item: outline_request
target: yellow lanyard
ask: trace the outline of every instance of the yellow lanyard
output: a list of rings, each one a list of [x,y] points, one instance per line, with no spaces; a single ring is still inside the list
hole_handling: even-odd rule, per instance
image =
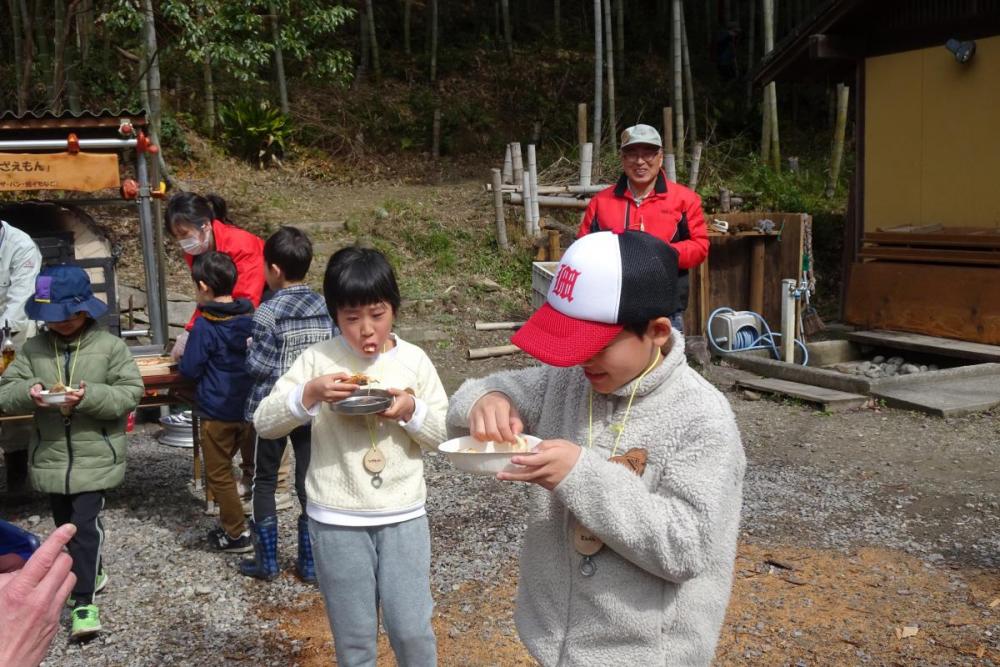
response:
[[[80,345],[82,337],[82,332],[77,340],[76,350],[73,355],[73,360],[69,376],[66,383],[63,383],[62,370],[62,365],[57,344],[55,338],[53,338],[53,345],[55,354],[57,374],[57,381],[68,389],[72,387],[72,380],[75,373],[76,363],[78,361]]]
[[[624,433],[634,398],[638,388],[642,380],[656,365],[660,361],[661,355],[658,347],[653,362],[636,378],[634,386],[631,392],[624,416],[620,424],[616,425],[618,432],[614,442],[611,457],[615,456],[621,439]],[[593,442],[593,390],[591,386],[588,396],[588,449],[592,448]]]

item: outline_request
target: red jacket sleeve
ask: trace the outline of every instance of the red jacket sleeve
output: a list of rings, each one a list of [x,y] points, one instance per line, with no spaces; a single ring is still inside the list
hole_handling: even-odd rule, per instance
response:
[[[598,204],[596,195],[591,197],[580,224],[576,238],[580,238],[590,233],[592,222],[596,213]]]
[[[678,253],[678,268],[682,270],[694,268],[703,262],[708,255],[709,243],[706,225],[702,208],[700,197],[693,195],[686,204],[685,213],[688,227],[689,239],[670,244]]]

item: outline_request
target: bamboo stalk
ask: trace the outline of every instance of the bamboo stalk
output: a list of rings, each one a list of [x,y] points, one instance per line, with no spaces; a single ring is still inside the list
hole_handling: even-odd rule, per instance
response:
[[[603,74],[603,50],[602,11],[601,0],[594,0],[594,30],[595,54],[594,71],[595,75],[594,96],[594,106],[592,140],[594,148],[594,153],[597,157],[596,163],[599,164],[601,151],[602,135]]]
[[[508,251],[510,247],[507,236],[503,200],[503,194],[501,190],[501,170],[493,168],[492,170],[492,181],[494,193],[495,220],[496,228],[496,234],[498,246],[504,251]]]
[[[625,0],[614,0],[616,12],[616,29],[615,50],[616,80],[620,85],[624,80],[624,8]]]
[[[609,184],[596,184],[587,186],[573,185],[540,185],[532,189],[542,195],[567,194],[584,195],[590,195],[595,194],[609,187]],[[506,193],[515,192],[521,192],[521,186],[510,184],[501,184],[502,191]],[[492,192],[493,188],[491,184],[487,183],[484,188],[486,192]]]
[[[534,144],[528,144],[527,148],[528,168],[529,180],[531,188],[532,231],[533,236],[538,236],[540,232],[538,221],[539,221],[538,193],[536,152]]]
[[[582,187],[590,186],[592,181],[593,157],[593,144],[589,142],[585,142],[581,147],[580,185]]]
[[[530,176],[525,170],[522,174],[523,195],[520,196],[521,202],[524,209],[524,232],[526,238],[534,238],[534,226]],[[514,194],[511,197],[511,203],[516,203],[514,200]]]
[[[538,204],[540,208],[556,208],[585,209],[589,203],[590,199],[580,199],[567,197],[549,196],[538,195]],[[524,205],[525,200],[523,195],[519,193],[510,193],[509,202],[513,205]]]
[[[560,234],[558,230],[547,230],[548,256],[549,261],[559,261],[561,253],[560,240]]]
[[[579,103],[577,106],[577,121],[578,143],[579,146],[583,146],[587,141],[587,103]]]
[[[674,154],[673,123],[672,107],[665,106],[662,111],[663,117],[663,128],[662,133],[663,147],[665,154]]]
[[[731,209],[731,193],[729,189],[725,188],[720,188],[719,194],[720,204],[719,209],[721,213],[729,213]]]
[[[514,142],[510,144],[512,152],[513,170],[513,179],[515,184],[522,183],[522,177],[524,170],[521,150],[521,146],[519,142]]]
[[[612,36],[612,28],[613,18],[611,13],[610,0],[603,0],[606,55],[606,69],[608,104],[608,114],[609,142],[612,152],[617,152],[616,119],[615,91],[614,46]]]
[[[843,153],[846,128],[849,105],[849,87],[843,84],[837,84],[837,113],[834,133],[834,137],[829,178],[825,195],[830,199],[834,196],[839,176]]]
[[[673,105],[675,120],[675,154],[678,162],[683,163],[685,139],[684,110],[682,62],[681,13],[681,0],[673,0],[672,38],[673,42],[673,60],[674,86]]]
[[[468,360],[474,360],[483,359],[500,356],[506,356],[520,352],[520,348],[514,345],[505,345],[501,346],[468,349]]]
[[[689,186],[693,191],[697,186],[703,149],[703,142],[695,142],[692,153]]]
[[[664,156],[664,169],[668,180],[675,182],[677,182],[676,157],[673,153],[666,153]]]
[[[502,172],[502,184],[513,184],[513,172],[512,149],[510,143],[506,147]]]
[[[523,326],[526,323],[522,321],[496,322],[491,322],[477,321],[474,326],[477,331],[485,331],[506,330],[517,329]]]
[[[686,112],[685,117],[687,124],[690,137],[692,141],[697,141],[697,126],[695,108],[695,100],[688,42],[688,36],[684,10],[682,3],[681,10],[681,31],[682,53],[683,84],[685,91],[685,110]]]

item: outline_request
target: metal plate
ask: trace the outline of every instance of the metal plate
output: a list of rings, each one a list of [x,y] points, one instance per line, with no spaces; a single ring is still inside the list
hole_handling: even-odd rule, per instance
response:
[[[343,415],[363,415],[379,413],[390,407],[393,401],[393,396],[386,391],[381,389],[361,388],[346,398],[338,402],[330,404],[330,409]]]

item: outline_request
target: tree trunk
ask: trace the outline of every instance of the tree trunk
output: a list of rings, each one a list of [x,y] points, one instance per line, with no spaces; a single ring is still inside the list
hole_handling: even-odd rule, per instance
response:
[[[560,0],[553,0],[553,31],[554,41],[556,45],[560,45],[562,40],[561,35],[561,5]]]
[[[24,101],[26,111],[29,101],[29,96],[31,77],[33,67],[35,47],[34,48],[33,16],[28,12],[26,0],[18,0],[22,26],[23,35],[21,65],[21,74],[19,82],[18,99]]]
[[[596,165],[600,164],[603,111],[603,44],[602,5],[601,0],[594,0],[593,4],[595,57],[594,70],[595,75],[594,98],[594,111],[592,131],[592,142],[594,146],[594,160]]]
[[[23,73],[22,70],[22,26],[20,10],[17,0],[8,0],[8,8],[11,19],[11,27],[14,55],[15,83],[15,90],[17,110],[18,114],[23,114],[26,110],[26,100],[24,96],[25,91],[22,82]]]
[[[94,9],[94,0],[83,0],[80,9],[77,14],[76,23],[76,28],[79,39],[79,50],[81,63],[89,60],[91,45],[93,38],[95,16]]]
[[[625,0],[615,0],[616,17],[615,52],[616,82],[621,86],[624,81],[624,64],[625,60],[624,55],[624,10]]]
[[[612,152],[617,152],[616,119],[615,91],[614,46],[612,37],[613,17],[611,11],[610,0],[603,0],[603,14],[606,60],[607,90],[608,102],[609,145]]]
[[[842,84],[837,84],[837,112],[833,140],[829,178],[825,194],[827,198],[832,198],[836,191],[843,154],[847,120],[848,115],[849,87]]]
[[[284,115],[289,115],[290,111],[285,70],[283,60],[283,52],[281,44],[281,38],[278,11],[278,7],[276,3],[272,2],[270,4],[271,31],[274,48],[274,63],[276,80],[279,96],[279,100],[281,111]]]
[[[215,94],[214,88],[213,73],[210,58],[206,55],[203,60],[204,93],[205,97],[205,124],[209,137],[215,137],[216,121]]]
[[[749,15],[748,19],[749,23],[747,36],[748,52],[746,72],[747,88],[746,106],[749,110],[753,103],[753,78],[751,74],[756,62],[755,57],[755,52],[756,4],[755,0],[750,0],[748,11]]]
[[[509,0],[501,0],[501,6],[503,26],[504,40],[507,58],[510,63],[513,59],[512,34],[512,29],[510,11]]]
[[[359,56],[355,76],[355,85],[363,83],[367,76],[369,65],[369,36],[367,19],[366,15],[367,11],[366,6],[362,1],[358,16],[359,34]]]
[[[146,77],[148,81],[148,91],[149,131],[151,142],[159,148],[155,158],[159,164],[162,175],[168,182],[175,183],[166,164],[161,143],[161,82],[154,10],[152,0],[142,0],[142,8],[145,24],[145,36],[146,58],[148,65],[146,69]]]
[[[770,115],[770,157],[775,171],[781,171],[781,159],[779,133],[776,90],[776,85],[773,81],[767,86],[766,93],[768,97],[767,111]],[[775,0],[763,0],[764,6],[764,54],[770,53],[774,47],[774,14]]]
[[[64,67],[66,8],[64,0],[56,0],[53,4],[53,34],[52,83],[49,96],[49,107],[53,113],[59,114],[62,110],[62,98],[65,85],[65,72]]]
[[[682,17],[681,13],[682,7],[681,0],[672,0],[673,11],[672,15],[673,73],[673,88],[674,92],[672,109],[674,113],[675,127],[675,153],[678,166],[683,165],[684,156],[685,136],[682,61]]]
[[[697,125],[696,118],[695,99],[689,52],[687,27],[685,18],[685,14],[682,4],[681,15],[681,28],[683,83],[686,93],[686,118],[690,136],[692,142],[697,142]]]
[[[366,0],[368,26],[371,52],[373,69],[376,83],[380,82],[381,78],[381,71],[379,53],[372,0]]]
[[[431,0],[430,4],[431,14],[431,25],[430,70],[430,82],[435,83],[437,74],[437,60],[439,35],[438,0]]]
[[[403,36],[404,38],[404,52],[406,56],[412,56],[411,39],[411,27],[412,5],[412,0],[404,0]]]

